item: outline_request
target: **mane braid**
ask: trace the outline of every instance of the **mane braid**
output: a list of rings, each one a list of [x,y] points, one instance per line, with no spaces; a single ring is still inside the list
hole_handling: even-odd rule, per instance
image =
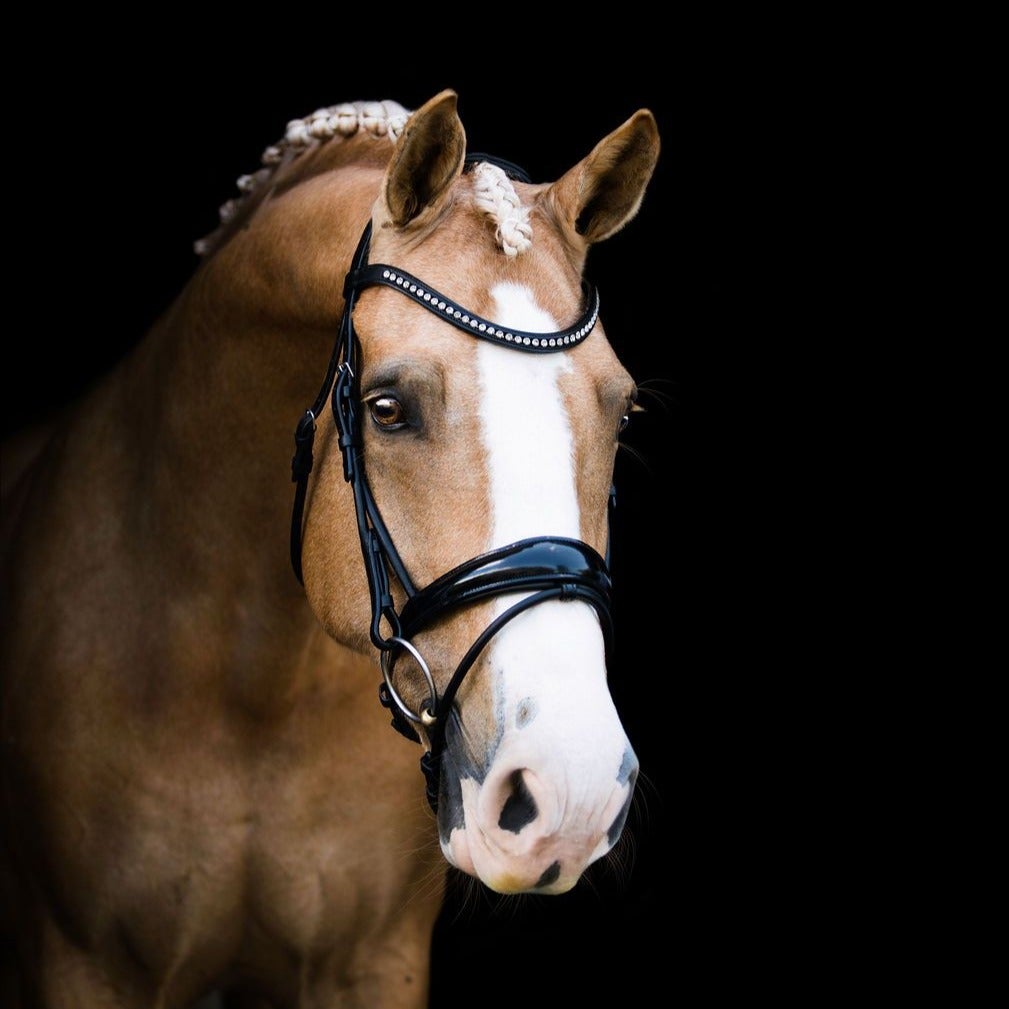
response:
[[[376,137],[386,137],[394,144],[412,113],[394,101],[379,101],[345,103],[317,110],[307,117],[291,120],[287,125],[284,137],[265,149],[261,157],[262,167],[253,173],[240,176],[236,182],[241,196],[226,201],[219,209],[220,226],[210,234],[194,243],[194,251],[201,257],[213,252],[231,233],[236,223],[254,209],[269,189],[267,184],[281,165],[286,165],[305,152],[336,137],[350,137],[361,131]]]
[[[262,167],[237,179],[238,197],[227,200],[219,209],[220,227],[194,243],[194,251],[202,258],[217,250],[269,192],[269,184],[280,167],[288,165],[302,154],[337,137],[347,138],[361,132],[396,143],[412,113],[394,101],[344,103],[317,110],[307,117],[291,120],[287,125],[284,137],[266,148],[261,157]],[[495,239],[508,257],[516,257],[531,246],[532,236],[528,207],[524,207],[508,175],[498,165],[479,161],[472,170],[475,205],[495,224]]]

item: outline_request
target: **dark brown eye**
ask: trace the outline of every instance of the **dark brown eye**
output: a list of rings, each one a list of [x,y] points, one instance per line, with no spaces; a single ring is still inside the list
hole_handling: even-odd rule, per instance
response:
[[[401,403],[392,396],[380,396],[370,401],[368,405],[373,419],[378,426],[387,429],[395,429],[403,426],[405,422],[405,415]]]
[[[636,387],[631,390],[626,405],[626,411],[619,420],[617,428],[617,434],[618,438],[628,427],[630,423],[632,413],[639,412],[643,409],[637,404],[638,392]]]

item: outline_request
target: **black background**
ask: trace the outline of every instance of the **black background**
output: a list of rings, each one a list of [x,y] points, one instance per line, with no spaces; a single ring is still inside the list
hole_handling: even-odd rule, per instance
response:
[[[392,98],[413,109],[444,87],[455,88],[470,147],[514,160],[540,181],[556,178],[641,106],[656,113],[663,143],[660,163],[639,215],[622,233],[591,251],[588,270],[601,292],[603,321],[617,352],[648,396],[626,439],[636,449],[618,462],[614,552],[618,644],[610,684],[644,772],[621,869],[600,864],[575,891],[561,897],[508,900],[454,884],[436,935],[433,957],[433,1006],[600,1003],[609,990],[628,1006],[658,994],[704,993],[704,1002],[742,991],[778,994],[794,983],[794,955],[817,958],[805,918],[820,883],[795,881],[816,827],[792,828],[795,809],[808,800],[808,779],[795,774],[792,727],[784,710],[794,697],[778,632],[790,619],[775,580],[785,555],[779,528],[803,503],[773,490],[780,466],[774,374],[790,342],[803,254],[781,235],[801,218],[791,202],[810,163],[800,139],[808,126],[808,106],[773,65],[737,37],[730,47],[718,27],[627,44],[615,29],[619,67],[600,49],[612,40],[560,44],[556,31],[458,47],[441,38],[434,23],[423,47],[384,20],[355,47],[325,42],[345,31],[337,21],[324,29],[278,27],[272,50],[247,50],[226,32],[195,31],[185,47],[152,34],[146,45],[81,49],[72,58],[37,55],[35,79],[22,97],[8,94],[8,132],[18,156],[7,188],[10,244],[18,250],[17,282],[6,291],[14,326],[3,376],[4,428],[10,430],[78,394],[118,359],[170,303],[197,264],[191,242],[216,226],[216,210],[292,118],[344,100]]]

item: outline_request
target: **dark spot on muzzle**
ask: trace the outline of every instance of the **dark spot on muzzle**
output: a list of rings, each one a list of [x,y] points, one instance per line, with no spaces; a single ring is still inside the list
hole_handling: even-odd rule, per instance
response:
[[[616,844],[624,828],[631,806],[639,767],[637,757],[629,746],[625,751],[617,775],[617,782],[629,785],[627,798],[618,814],[607,831],[607,839],[611,848]]]
[[[538,811],[534,800],[524,782],[522,770],[516,770],[510,775],[509,782],[512,789],[512,793],[503,805],[499,820],[499,827],[517,834],[536,818]]]
[[[622,832],[630,810],[633,797],[633,784],[621,809],[608,830],[607,834],[607,838],[610,848],[614,846],[618,840]]]
[[[516,728],[521,729],[525,727],[529,724],[536,718],[537,710],[537,705],[535,699],[531,697],[526,697],[521,700],[517,707],[515,721]]]
[[[639,767],[638,760],[633,750],[630,747],[626,747],[621,762],[617,775],[617,781],[621,784],[631,783],[632,788],[637,776]]]
[[[547,868],[536,883],[537,888],[548,886],[554,883],[559,877],[561,869],[561,865],[559,861],[555,861],[552,865]]]
[[[446,745],[441,757],[439,810],[438,817],[439,831],[442,842],[448,844],[453,829],[465,829],[465,818],[462,791],[462,780],[473,779],[479,784],[483,782],[486,772],[486,763],[493,759],[493,748],[488,751],[480,762],[474,759],[465,745],[466,735],[461,729],[459,710],[454,707],[449,714],[446,729]]]

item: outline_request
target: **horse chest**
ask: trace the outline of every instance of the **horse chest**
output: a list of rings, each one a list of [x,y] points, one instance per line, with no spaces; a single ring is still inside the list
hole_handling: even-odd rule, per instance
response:
[[[64,742],[79,754],[76,760],[46,763],[46,746],[25,750],[26,765],[52,767],[34,782],[46,799],[45,866],[46,885],[65,895],[72,933],[86,945],[103,947],[111,959],[139,960],[154,977],[168,978],[182,969],[200,974],[224,971],[236,962],[275,963],[281,950],[296,961],[328,956],[334,974],[346,969],[343,960],[372,936],[389,932],[403,905],[412,903],[432,920],[440,900],[440,885],[431,883],[432,866],[439,866],[434,820],[416,786],[416,748],[388,737],[384,717],[368,690],[359,702],[333,686],[308,691],[279,718],[248,718],[207,710],[202,720],[193,709],[159,707],[146,723],[138,710],[111,720],[136,729],[96,747],[89,736],[89,722],[66,710],[60,719]],[[329,668],[331,685],[354,675],[351,670]]]

